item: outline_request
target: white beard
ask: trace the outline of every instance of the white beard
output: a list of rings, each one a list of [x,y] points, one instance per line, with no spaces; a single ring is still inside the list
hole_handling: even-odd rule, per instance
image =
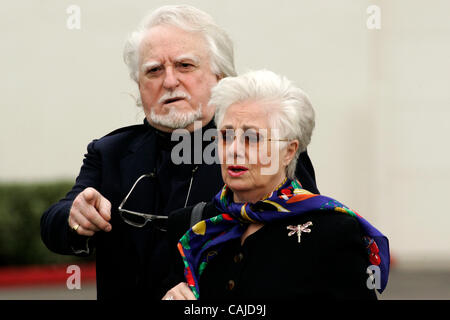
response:
[[[184,128],[192,124],[197,120],[202,119],[202,107],[200,104],[196,111],[183,112],[179,112],[175,106],[169,106],[169,111],[166,115],[161,115],[155,114],[153,108],[151,111],[149,116],[151,121],[156,124],[173,129]]]

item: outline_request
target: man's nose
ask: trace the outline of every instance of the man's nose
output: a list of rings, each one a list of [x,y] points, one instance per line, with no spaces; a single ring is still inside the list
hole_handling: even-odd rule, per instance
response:
[[[175,88],[178,86],[179,82],[177,75],[175,71],[172,67],[167,67],[169,68],[166,68],[165,76],[163,84],[164,88],[170,90]]]

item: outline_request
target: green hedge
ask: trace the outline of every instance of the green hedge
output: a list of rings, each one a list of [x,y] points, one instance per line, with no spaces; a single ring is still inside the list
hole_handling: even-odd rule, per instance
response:
[[[4,183],[0,184],[0,266],[39,264],[51,264],[79,262],[93,260],[93,257],[85,258],[81,258],[56,254],[47,249],[43,243],[40,236],[40,219],[43,213],[49,206],[65,196],[72,186],[74,182],[62,181],[57,182],[41,183]]]

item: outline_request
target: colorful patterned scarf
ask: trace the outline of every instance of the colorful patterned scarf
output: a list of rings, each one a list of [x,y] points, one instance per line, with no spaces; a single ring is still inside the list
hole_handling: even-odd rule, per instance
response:
[[[185,276],[188,284],[196,298],[200,297],[199,284],[199,279],[205,268],[226,242],[241,237],[248,224],[256,222],[268,223],[272,221],[294,217],[320,210],[343,212],[356,218],[359,223],[364,235],[364,240],[366,244],[370,263],[380,268],[381,278],[380,293],[385,289],[388,280],[390,257],[388,239],[361,216],[336,200],[322,195],[313,194],[302,188],[298,181],[285,179],[283,183],[274,191],[266,196],[261,200],[253,204],[249,203],[234,203],[232,191],[225,185],[221,191],[215,196],[214,201],[216,207],[222,213],[210,219],[201,221],[195,225],[183,235],[178,244],[178,249],[181,254],[185,268]]]

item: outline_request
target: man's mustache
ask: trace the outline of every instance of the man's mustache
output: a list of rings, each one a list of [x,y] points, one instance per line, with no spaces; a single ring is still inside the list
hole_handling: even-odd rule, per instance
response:
[[[184,99],[190,100],[191,98],[192,97],[188,94],[180,90],[175,90],[177,91],[167,92],[160,98],[158,102],[162,104],[167,103],[169,100]]]

